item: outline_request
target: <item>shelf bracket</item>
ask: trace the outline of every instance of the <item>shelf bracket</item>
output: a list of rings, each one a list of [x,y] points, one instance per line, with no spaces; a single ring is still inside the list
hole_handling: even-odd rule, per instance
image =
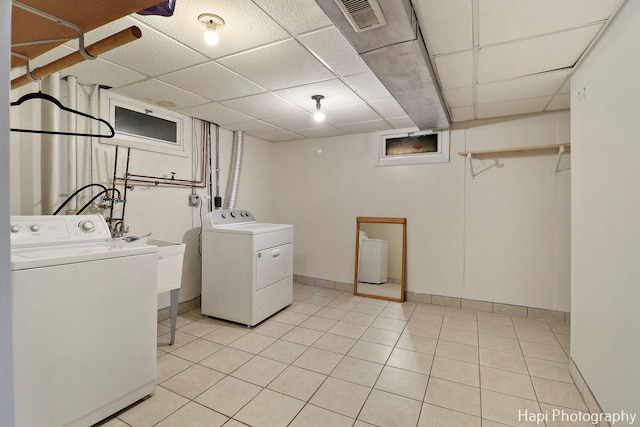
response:
[[[18,57],[24,60],[25,62],[26,71],[26,75],[29,81],[33,82],[37,82],[38,80],[32,75],[31,71],[32,71],[30,63],[30,59],[28,56],[20,54],[21,53],[11,52],[11,55]]]
[[[559,166],[562,154],[565,152],[565,147],[562,145],[558,147],[558,152],[556,160],[555,169],[554,171],[556,175],[558,174],[559,170]]]
[[[473,177],[474,179],[476,175],[473,166],[473,157],[471,153],[468,153],[467,156],[466,156],[469,161],[470,171],[472,179]]]

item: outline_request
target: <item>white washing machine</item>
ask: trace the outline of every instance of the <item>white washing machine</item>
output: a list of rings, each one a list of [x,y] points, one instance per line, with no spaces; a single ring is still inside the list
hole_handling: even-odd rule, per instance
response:
[[[203,225],[202,242],[202,297],[201,306],[202,314],[250,326],[255,325],[292,303],[293,287],[293,226],[288,224],[257,223],[254,217],[250,212],[242,210],[219,210],[208,213]]]
[[[11,267],[13,343],[16,427],[90,426],[154,392],[156,384],[157,288],[156,273],[156,246],[133,245],[120,241],[111,241],[107,224],[100,215],[75,216],[11,216]]]

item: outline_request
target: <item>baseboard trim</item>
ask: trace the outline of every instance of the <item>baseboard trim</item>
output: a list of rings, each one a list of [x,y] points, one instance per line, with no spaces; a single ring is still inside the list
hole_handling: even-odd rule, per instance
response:
[[[540,319],[548,321],[570,323],[570,313],[566,312],[525,306],[513,305],[495,302],[474,300],[455,297],[444,296],[405,291],[405,300],[408,301],[473,310],[503,314],[514,316]],[[335,289],[347,292],[353,292],[353,283],[338,282],[324,279],[298,275],[294,275],[294,282],[314,286]]]

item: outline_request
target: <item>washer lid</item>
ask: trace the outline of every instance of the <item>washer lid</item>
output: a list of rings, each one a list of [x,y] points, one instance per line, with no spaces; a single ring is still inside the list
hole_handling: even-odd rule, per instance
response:
[[[11,256],[11,271],[76,263],[111,259],[122,257],[153,253],[157,252],[157,247],[148,245],[136,244],[130,244],[117,239],[113,241],[78,244],[69,244],[54,246],[32,247],[26,248],[12,249]],[[127,274],[127,272],[119,272],[122,274]]]
[[[252,235],[292,229],[294,225],[288,224],[257,223],[249,223],[251,224],[246,224],[223,226],[216,227],[211,231],[224,233],[247,234],[252,234]]]

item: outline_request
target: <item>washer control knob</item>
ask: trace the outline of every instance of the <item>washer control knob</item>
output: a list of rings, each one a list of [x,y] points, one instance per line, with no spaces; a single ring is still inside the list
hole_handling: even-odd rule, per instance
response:
[[[31,224],[30,226],[30,230],[33,232],[38,232],[40,230],[40,226],[37,224]]]
[[[11,233],[16,233],[20,231],[21,227],[18,225],[11,225]]]
[[[231,217],[235,218],[236,217],[235,212],[231,211],[230,213]]]
[[[222,213],[221,212],[221,216],[224,220],[226,218],[226,214]]]
[[[83,232],[88,233],[92,232],[95,230],[95,226],[93,222],[88,220],[84,221],[82,221],[79,225],[79,227]]]

